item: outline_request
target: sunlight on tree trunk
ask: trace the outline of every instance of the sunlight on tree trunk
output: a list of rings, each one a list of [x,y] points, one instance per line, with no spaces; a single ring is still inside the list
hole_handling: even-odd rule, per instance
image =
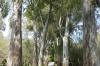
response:
[[[66,19],[65,29],[65,33],[63,39],[63,66],[69,66],[69,62],[68,53],[68,42],[69,30],[69,16],[67,16]]]
[[[10,48],[7,61],[7,66],[21,66],[22,64],[22,39],[21,26],[21,17],[22,7],[21,3],[17,0],[14,2],[13,13],[13,18],[14,22],[12,30],[11,38],[10,43]]]
[[[44,52],[44,47],[46,38],[46,34],[47,28],[46,26],[43,31],[43,33],[41,41],[40,53],[39,58],[39,64],[38,62],[39,66],[43,66],[43,62]]]

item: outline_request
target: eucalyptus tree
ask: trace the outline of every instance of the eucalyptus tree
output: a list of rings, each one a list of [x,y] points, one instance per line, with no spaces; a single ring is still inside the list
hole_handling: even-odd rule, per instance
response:
[[[34,14],[32,17],[32,19],[34,15],[35,17],[34,21],[37,22],[41,22],[42,26],[41,37],[41,43],[40,46],[41,44],[40,48],[39,59],[38,65],[41,66],[43,65],[43,61],[44,51],[44,47],[46,39],[46,35],[48,27],[50,16],[52,8],[52,0],[46,1],[42,0],[44,1],[36,0],[38,1],[34,1],[33,7],[32,11],[34,11],[29,13]],[[43,15],[45,15],[46,13],[47,17]],[[30,3],[33,3],[31,1],[33,0],[31,0]],[[28,12],[27,15],[29,14]],[[30,7],[30,6],[29,5],[29,7]],[[47,6],[47,7],[46,8],[46,6]],[[32,8],[32,7],[31,6],[31,8]],[[30,18],[30,17],[29,16],[29,18]]]
[[[88,0],[82,0],[82,10],[83,24],[83,66],[99,66],[99,62],[98,47],[97,36],[97,32],[95,18],[95,4],[97,0],[92,0],[94,1]],[[97,5],[99,5],[98,3]]]
[[[37,3],[37,1],[32,0],[28,0],[28,3],[27,8],[25,13],[24,13],[27,18],[28,22],[27,26],[26,26],[29,31],[33,31],[34,35],[33,36],[33,64],[34,66],[38,66],[38,49],[36,48],[38,48],[37,44],[39,43],[37,39],[39,38],[38,35],[39,31],[40,33],[39,28],[40,28],[39,24],[40,24],[35,17],[35,16],[37,13],[35,11],[36,14],[34,14],[34,12],[36,8],[35,6]],[[36,17],[38,17],[37,15]],[[34,2],[35,2],[35,3],[34,4]],[[25,4],[26,4],[26,3],[25,2]]]
[[[54,22],[51,22],[54,20],[50,19],[50,22],[48,28],[46,40],[45,51],[45,62],[46,64],[44,65],[48,66],[48,64],[50,61],[52,62],[56,61],[55,60],[54,56],[56,55],[56,52],[57,54],[56,49],[57,49],[55,43],[56,45],[55,41],[56,41],[55,37],[56,39],[56,28]],[[52,15],[52,17],[53,17],[53,16]],[[50,58],[50,59],[49,60],[49,58]]]
[[[21,66],[22,64],[22,38],[21,27],[21,23],[22,9],[22,0],[13,0],[13,26],[11,35],[10,44],[10,48],[7,60],[7,66]]]
[[[65,24],[67,21],[67,16],[69,20],[70,16],[69,18],[68,14],[76,14],[77,12],[80,8],[78,10],[79,5],[77,5],[75,8],[74,6],[74,2],[76,4],[80,4],[79,3],[80,1],[77,2],[76,0],[73,1],[71,0],[72,1],[68,0],[69,1],[63,0],[64,1],[60,0],[56,1],[52,1],[52,11],[54,12],[50,13],[51,9],[49,10],[49,9],[48,5],[49,7],[50,1],[41,0],[43,1],[38,0],[36,2],[35,0],[33,4],[34,6],[30,8],[33,8],[33,12],[31,12],[27,13],[27,17],[31,18],[32,20],[33,17],[29,15],[35,14],[32,16],[36,17],[34,19],[34,21],[39,23],[40,21],[42,25],[41,38],[42,43],[41,41],[40,55],[39,60],[40,58],[39,63],[41,66],[42,64],[41,65],[40,60],[41,60],[43,64],[43,54],[44,56],[43,51],[44,53],[43,49],[44,51],[44,46],[46,43],[45,44],[46,40],[45,42],[46,38],[46,35],[48,27],[48,21],[49,23],[51,19],[50,18],[54,19],[56,21],[52,21],[57,23],[56,24],[55,27],[56,25],[58,29],[60,34],[60,39],[61,41],[64,36],[64,34],[63,36],[64,32],[66,29],[63,31],[62,29],[66,26],[64,24],[63,27],[62,26],[63,21],[64,23]],[[66,43],[63,44],[67,46],[68,44],[68,43],[67,41]],[[53,15],[54,17],[53,18],[49,16]],[[60,58],[59,61],[60,62],[62,62]],[[65,52],[64,53],[66,53],[65,49],[67,48],[64,49]],[[49,13],[48,13],[48,9],[49,11]],[[68,38],[65,39],[68,40]],[[59,50],[61,50],[60,47]],[[65,54],[62,55],[64,56]],[[30,7],[29,5],[28,7]],[[27,10],[29,10],[28,8]],[[48,14],[48,16],[46,15]],[[58,55],[60,55],[59,53]],[[65,56],[64,58],[66,58]],[[71,8],[73,9],[70,9]],[[68,49],[67,50],[68,52]],[[68,62],[68,59],[67,60]]]
[[[67,14],[65,19],[66,19],[66,23],[65,23],[65,32],[64,32],[64,36],[63,36],[63,66],[69,66],[69,56],[68,56],[69,54],[68,54],[68,44],[69,44],[68,40],[70,36],[70,34],[73,31],[73,28],[72,27],[73,27],[71,24],[72,21],[75,22],[75,21],[73,21],[73,19],[71,18],[72,16],[77,19],[76,15],[81,17],[78,18],[80,22],[80,18],[82,17],[80,16],[80,10],[81,10],[81,7],[80,7],[81,4],[80,5],[81,1],[74,0],[74,1],[67,1],[68,3],[67,4],[68,4],[68,6],[66,6],[68,8],[69,11],[66,10],[67,11]],[[76,7],[74,7],[74,4]],[[69,3],[71,3],[69,4]],[[69,7],[71,7],[69,8]],[[76,14],[75,14],[76,13]]]
[[[77,17],[78,16],[80,16],[80,7],[81,3],[80,2],[82,1],[72,0],[66,0],[68,1],[64,0],[63,1],[61,0],[57,0],[59,1],[55,1],[55,3],[53,5],[55,9],[56,10],[58,10],[54,12],[57,12],[54,14],[57,14],[56,18],[57,16],[56,20],[57,22],[56,23],[59,34],[59,38],[58,36],[59,40],[58,41],[63,41],[63,60],[62,58],[63,66],[69,66],[69,62],[68,51],[68,38],[72,30],[71,29],[71,21],[74,20],[70,17],[74,17],[75,20]],[[61,58],[59,58],[60,57],[59,54],[60,56],[59,52],[60,54],[59,50],[61,50],[61,49],[60,47],[58,51],[58,63],[57,66],[60,66],[58,65],[62,66],[60,65],[61,63]],[[57,45],[60,45],[58,47],[60,46],[61,47],[60,44],[62,44],[62,43],[61,43]],[[60,42],[56,42],[58,43]],[[79,19],[80,21],[80,18]]]
[[[52,3],[51,5],[52,1],[50,1],[50,5],[48,14],[46,22],[44,24],[44,20],[41,18],[43,18],[42,13],[40,10],[40,15],[43,26],[43,34],[41,36],[41,45],[40,49],[39,62],[39,66],[43,66],[43,61],[44,51],[44,47],[46,39],[46,34],[48,27],[48,26],[50,15],[52,8]]]

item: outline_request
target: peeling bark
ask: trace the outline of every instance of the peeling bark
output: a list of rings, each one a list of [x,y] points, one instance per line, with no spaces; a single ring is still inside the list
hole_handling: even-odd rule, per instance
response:
[[[7,66],[21,66],[22,64],[22,39],[21,26],[21,19],[22,7],[21,3],[18,3],[20,2],[16,0],[14,3],[14,7],[13,10],[14,8],[13,13],[13,17],[14,23],[11,36],[10,44],[10,48],[7,61]]]
[[[95,14],[94,12],[95,8],[93,4],[92,5],[92,0],[82,0],[83,12],[82,17],[83,15],[83,41],[84,39],[83,43],[84,41],[83,46],[83,66],[99,66],[99,59],[98,50],[97,35],[96,26],[95,17],[94,13]]]

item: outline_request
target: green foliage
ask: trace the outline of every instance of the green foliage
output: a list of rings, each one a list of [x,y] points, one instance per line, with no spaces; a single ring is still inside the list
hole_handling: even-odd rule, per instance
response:
[[[27,27],[28,30],[31,31],[33,30],[33,25],[32,24],[28,24]]]
[[[69,62],[70,66],[82,66],[83,62],[83,50],[82,45],[83,43],[81,39],[79,42],[80,43],[73,43],[72,39],[70,42],[70,45],[68,46],[69,48]]]
[[[8,15],[9,7],[8,6],[8,2],[5,2],[5,0],[0,0],[0,5],[2,16],[3,18],[7,16]]]
[[[17,0],[12,0],[14,2]]]
[[[32,4],[28,4],[27,7],[27,9],[25,13],[24,14],[28,19],[34,21],[34,24],[38,24],[38,31],[42,31],[43,27],[40,16],[40,13],[38,12],[42,11],[43,21],[45,25],[46,19],[47,21],[47,16],[48,14],[50,1],[48,0],[49,1],[45,0],[35,0],[33,4],[33,1]],[[33,27],[32,28],[33,23],[32,25],[31,22],[29,22],[30,24],[26,27],[30,30],[34,30],[32,29]],[[51,20],[53,19],[51,19],[50,18],[50,22],[54,22],[52,21]],[[53,15],[52,14],[52,16],[53,16]]]
[[[50,40],[51,39],[52,40],[56,40],[54,39],[56,34],[55,31],[56,30],[54,25],[52,24],[51,26],[50,24],[47,32],[47,39]]]
[[[72,38],[69,37],[69,41],[68,46],[69,49],[68,50],[69,54],[68,52],[69,56],[69,66],[82,66],[83,62],[83,47],[82,49],[83,45],[83,40],[79,40],[79,43],[74,43]],[[57,45],[56,40],[51,42],[53,43],[50,45],[48,52],[49,50],[49,58],[48,56],[50,62],[51,61],[57,61],[57,52],[59,52],[59,54],[63,55],[62,54],[62,48],[63,44],[62,46],[62,41],[58,41],[61,43],[59,47]],[[58,51],[58,50],[59,50],[60,51]]]
[[[72,13],[72,21],[76,23],[76,24],[80,22],[78,21],[81,21],[82,16],[81,15],[81,0],[76,1],[78,0],[73,0],[72,6],[73,4]]]
[[[33,20],[32,11],[30,5],[28,5],[27,8],[26,12],[24,14],[29,20]]]
[[[16,1],[20,4],[24,3],[23,2],[23,0],[12,0],[12,2],[16,2]]]
[[[7,57],[7,54],[9,45],[9,41],[8,40],[4,40],[3,37],[3,35],[1,31],[0,33],[0,63],[2,63],[4,59],[8,58]]]
[[[5,58],[2,62],[3,66],[6,66],[7,60]]]
[[[22,50],[23,54],[23,61],[26,60],[27,62],[26,63],[30,62],[31,63],[32,63],[33,57],[33,45],[32,40],[28,40],[30,39],[26,40],[23,40],[22,43],[22,48],[23,52]]]
[[[98,0],[93,0],[91,1],[94,6],[96,7],[100,7],[100,1]]]
[[[4,23],[1,19],[0,24],[0,29],[4,26],[6,25]]]
[[[48,60],[51,61],[57,61],[57,45],[56,41],[52,41],[51,45],[50,45],[48,50],[49,52]]]
[[[13,24],[14,26],[13,22],[10,22],[9,24],[10,28],[13,28]]]
[[[99,56],[100,54],[100,33],[98,33],[98,44]]]
[[[28,22],[26,27],[27,27],[28,30],[32,31],[33,30],[33,26],[32,22]]]
[[[55,38],[56,37],[60,36],[59,30],[57,29],[59,20],[59,17],[63,18],[62,19],[62,24],[61,31],[63,36],[65,29],[66,15],[71,14],[70,31],[70,33],[73,32],[75,24],[74,26],[74,22],[76,22],[76,25],[81,19],[81,0],[53,0],[52,3],[52,13],[49,15],[51,16],[49,21],[49,25],[46,39],[49,40],[53,41],[52,42],[52,44],[49,48],[49,60],[55,60],[57,59],[56,55],[57,57],[57,53],[58,49],[59,51],[62,56],[62,48],[63,44],[62,40],[58,42],[60,43],[60,44],[59,48],[56,44],[57,44]],[[43,28],[40,17],[39,11],[41,10],[42,12],[42,14],[44,22],[46,22],[46,20],[49,8],[50,1],[48,0],[35,0],[34,3],[30,4],[28,4],[27,9],[25,13],[25,15],[28,19],[34,21],[35,23],[33,24],[38,24],[39,30],[37,31],[41,31]],[[75,65],[76,66],[78,65],[79,66],[78,63],[79,63],[78,60],[81,62],[82,62],[82,51],[83,53],[82,49],[81,42],[80,43],[76,45],[70,37],[69,39],[69,50],[70,62],[74,63]],[[29,24],[27,27],[29,29],[33,28],[32,23],[29,21],[28,20]],[[72,56],[76,55],[75,56],[75,57]],[[77,52],[78,50],[78,54]],[[55,36],[56,35],[58,36]]]

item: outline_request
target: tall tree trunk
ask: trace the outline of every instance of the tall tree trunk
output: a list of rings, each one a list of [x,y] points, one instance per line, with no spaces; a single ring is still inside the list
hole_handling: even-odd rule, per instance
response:
[[[45,66],[48,66],[48,61],[49,63],[48,58],[49,55],[48,54],[48,49],[46,49],[45,61]]]
[[[16,0],[15,2],[14,0],[14,6],[13,10],[14,8],[13,12],[14,26],[12,30],[11,38],[10,43],[10,48],[7,61],[7,66],[21,66],[22,64],[22,39],[21,26],[21,19],[22,7],[21,3],[23,3],[18,1],[20,0]]]
[[[69,66],[69,62],[68,51],[68,43],[69,31],[69,20],[70,22],[69,17],[68,15],[66,18],[65,31],[65,33],[63,39],[63,66]]]
[[[34,29],[34,36],[33,40],[34,40],[33,53],[33,66],[38,66],[38,60],[37,47],[37,26],[35,24]]]
[[[95,15],[94,10],[95,10],[94,6],[92,2],[92,0],[82,0],[83,11],[82,9],[83,13],[82,15],[83,17],[83,41],[84,39],[83,43],[84,41],[83,48],[83,66],[99,66],[99,59],[98,50],[97,35],[96,26],[95,17],[94,13]]]
[[[62,19],[60,15],[59,21],[58,24],[59,22],[58,26],[59,34],[57,40],[57,66],[62,66],[62,57],[61,53],[62,55],[61,50],[62,52],[61,47],[62,49],[61,44],[62,38],[62,34],[61,30],[62,24],[61,25]]]
[[[45,27],[44,29],[43,27],[43,34],[41,36],[41,45],[40,49],[39,62],[39,66],[43,66],[43,62],[44,52],[44,47],[46,39],[46,34],[48,26],[48,23]]]
[[[61,38],[57,38],[57,66],[62,66],[62,54],[61,51],[62,53],[61,47],[62,49],[61,44]]]
[[[44,58],[45,56],[44,60],[45,64],[43,65],[48,66],[49,60],[48,55],[49,57],[49,50],[48,50],[51,44],[51,40],[46,40],[45,50],[45,54]]]
[[[47,19],[46,23],[44,25],[44,20],[42,19],[43,17],[40,12],[41,19],[43,26],[43,31],[41,37],[41,45],[40,49],[39,62],[39,64],[38,62],[39,66],[43,66],[43,63],[44,51],[45,46],[44,48],[45,45],[46,39],[46,34],[48,27],[48,23],[49,21],[52,8],[52,4],[50,2],[50,6]]]
[[[34,25],[34,21],[33,23],[34,33],[33,42],[34,40],[33,45],[33,66],[38,66],[38,56],[37,43],[37,37],[38,39],[37,35],[38,37],[38,31],[37,24]],[[34,7],[33,9],[34,1],[35,0],[31,0],[30,2],[32,13],[33,19],[35,19],[34,12]]]

